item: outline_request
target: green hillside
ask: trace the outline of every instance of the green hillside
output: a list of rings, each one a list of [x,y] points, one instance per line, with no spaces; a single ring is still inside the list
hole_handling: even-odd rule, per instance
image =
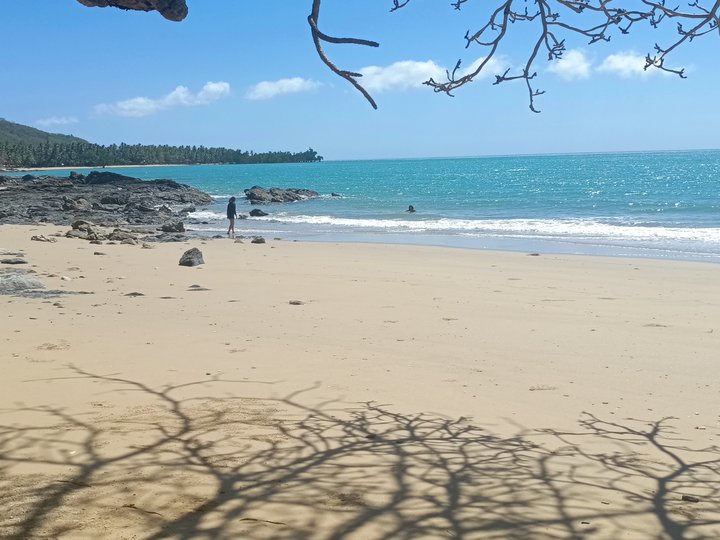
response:
[[[22,144],[29,145],[37,145],[45,143],[69,144],[74,143],[88,143],[84,140],[73,136],[58,134],[51,134],[38,129],[8,121],[4,119],[0,118],[0,143]]]
[[[90,143],[82,139],[68,135],[52,134],[30,127],[0,119],[0,169],[59,167],[94,167],[120,165],[177,164],[245,164],[268,163],[305,163],[322,161],[323,157],[311,148],[303,152],[273,151],[259,153],[245,150],[196,146],[145,145],[112,144],[107,146]]]

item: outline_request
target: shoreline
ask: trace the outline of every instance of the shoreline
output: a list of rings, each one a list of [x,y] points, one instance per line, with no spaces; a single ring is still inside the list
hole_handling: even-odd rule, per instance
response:
[[[382,194],[377,205],[363,192],[339,189],[348,180],[341,180],[338,187],[333,179],[344,170],[330,168],[325,172],[312,173],[307,170],[309,180],[303,182],[325,194],[336,192],[347,195],[346,200],[313,202],[273,208],[267,211],[278,216],[272,224],[246,223],[252,234],[310,240],[448,245],[478,249],[508,249],[512,251],[534,251],[599,255],[720,262],[720,230],[712,214],[703,214],[704,210],[682,202],[682,194],[658,195],[658,213],[631,209],[633,201],[628,199],[627,211],[615,208],[606,219],[600,210],[584,210],[582,205],[558,211],[542,197],[537,201],[540,211],[513,210],[513,202],[506,209],[492,206],[487,212],[482,205],[458,199],[459,210],[454,211],[450,203],[425,201],[419,208],[428,214],[409,217],[404,213],[405,205],[389,203],[394,196]],[[200,230],[204,225],[221,233],[226,227],[224,197],[241,194],[242,189],[254,185],[293,185],[298,176],[291,167],[254,169],[248,168],[198,166],[194,168],[163,169],[163,174],[155,174],[157,167],[132,169],[131,175],[149,179],[164,176],[193,185],[213,194],[216,202],[194,222],[185,224]]]
[[[564,255],[584,257],[601,257],[645,260],[697,262],[711,264],[720,264],[720,255],[711,253],[692,252],[659,248],[597,244],[575,241],[570,236],[566,239],[530,238],[517,238],[489,235],[471,238],[458,235],[436,235],[412,233],[373,233],[363,232],[347,233],[337,232],[325,233],[278,230],[267,231],[267,221],[249,219],[236,221],[236,230],[238,235],[243,234],[249,237],[255,236],[280,237],[284,240],[301,242],[381,245],[394,246],[420,246],[488,252],[528,253],[537,252],[547,255]],[[197,228],[199,224],[189,222],[187,230],[201,238],[208,238],[226,231],[225,223],[218,222],[217,226],[205,229]],[[254,229],[243,228],[249,221],[257,225]]]
[[[11,173],[29,172],[50,171],[81,170],[94,170],[101,171],[107,169],[147,168],[168,167],[186,167],[195,166],[201,164],[146,164],[144,165],[118,165],[96,166],[79,166],[57,167],[31,168],[21,168],[10,170],[0,170],[0,173],[6,172]]]
[[[197,238],[147,249],[129,245],[93,244],[60,236],[55,244],[30,241],[31,235],[63,233],[64,226],[0,226],[0,250],[23,254],[28,269],[50,289],[71,293],[48,299],[0,296],[3,303],[4,376],[0,382],[0,424],[7,436],[2,446],[0,537],[76,536],[97,537],[208,535],[254,539],[312,536],[316,538],[386,538],[389,531],[418,527],[418,535],[437,539],[451,530],[464,537],[547,537],[619,538],[633,530],[634,538],[659,538],[681,529],[688,538],[720,535],[717,389],[709,383],[720,375],[720,284],[717,265],[708,263],[501,252],[414,246],[270,241],[259,245]],[[179,256],[192,246],[202,250],[206,264],[193,268],[178,267]]]
[[[90,170],[101,171],[105,169],[153,168],[172,167],[190,167],[213,166],[243,166],[266,165],[291,165],[316,164],[321,162],[311,162],[289,162],[267,163],[207,163],[163,164],[124,165],[88,166],[74,166],[54,167],[34,168],[0,169],[0,174],[5,173],[39,172],[46,171],[67,171]]]
[[[323,162],[333,163],[338,162],[390,161],[442,160],[471,159],[518,158],[533,157],[582,156],[639,154],[669,154],[703,152],[720,152],[720,148],[693,148],[689,149],[662,149],[640,150],[616,150],[561,152],[503,154],[455,155],[421,157],[417,156],[401,157],[377,157],[328,159],[324,158]],[[145,165],[108,165],[103,168],[159,167],[172,167],[202,165],[233,165],[231,164],[149,164]],[[7,170],[0,170],[0,172],[25,172],[49,170],[87,169],[102,168],[102,166],[90,167],[71,167],[34,168]]]
[[[323,243],[358,244],[399,246],[423,246],[442,249],[455,249],[496,253],[514,253],[527,254],[536,253],[549,256],[595,257],[628,260],[674,261],[691,263],[720,264],[720,255],[710,254],[694,253],[657,249],[629,247],[621,248],[579,243],[568,240],[526,239],[522,240],[512,239],[517,245],[511,246],[507,238],[498,237],[478,239],[481,245],[473,245],[473,241],[465,241],[451,237],[452,241],[443,243],[431,241],[409,241],[405,239],[393,241],[366,240],[304,238],[300,241]],[[294,240],[287,236],[283,239]]]

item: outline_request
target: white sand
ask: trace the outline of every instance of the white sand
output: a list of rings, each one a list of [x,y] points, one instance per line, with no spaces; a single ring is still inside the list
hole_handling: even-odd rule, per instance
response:
[[[260,246],[223,240],[160,245],[150,250],[124,245],[95,245],[62,237],[52,245],[28,240],[64,228],[1,226],[0,249],[23,252],[48,288],[92,292],[46,300],[1,296],[2,377],[0,395],[0,537],[105,538],[720,538],[720,266],[700,263],[504,253],[407,246],[309,244],[275,241]],[[182,252],[194,245],[202,250],[207,264],[194,269],[176,265]],[[682,501],[683,494],[697,497],[699,502]]]

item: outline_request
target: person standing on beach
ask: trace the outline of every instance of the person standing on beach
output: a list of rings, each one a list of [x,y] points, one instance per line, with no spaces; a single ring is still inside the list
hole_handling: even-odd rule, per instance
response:
[[[235,197],[230,197],[229,202],[227,206],[227,217],[229,221],[229,226],[227,234],[229,238],[234,238],[235,234],[235,228],[234,230],[235,221],[237,214],[236,210]]]

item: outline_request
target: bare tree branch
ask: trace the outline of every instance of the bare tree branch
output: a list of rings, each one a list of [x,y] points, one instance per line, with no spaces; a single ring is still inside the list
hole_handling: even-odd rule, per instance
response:
[[[424,83],[435,91],[451,95],[454,90],[475,80],[498,54],[501,43],[509,31],[509,26],[517,22],[534,25],[536,35],[532,49],[528,53],[527,59],[516,74],[507,69],[502,75],[496,75],[494,84],[521,79],[525,81],[529,97],[529,107],[533,112],[537,112],[534,98],[544,93],[532,85],[537,74],[534,69],[540,50],[546,50],[548,62],[561,59],[566,49],[566,38],[572,35],[586,37],[589,45],[610,41],[610,32],[615,28],[622,34],[627,34],[636,23],[646,22],[655,30],[667,19],[678,19],[676,30],[679,37],[668,46],[654,45],[654,52],[647,54],[644,69],[656,68],[685,78],[684,70],[667,67],[665,63],[667,56],[680,46],[696,38],[712,33],[720,33],[720,0],[715,0],[711,8],[704,7],[698,0],[688,4],[688,10],[668,7],[664,1],[640,0],[641,9],[626,9],[613,4],[613,0],[534,0],[535,11],[529,11],[526,3],[519,0],[504,0],[489,16],[486,23],[474,33],[468,31],[465,37],[467,49],[474,44],[485,49],[485,58],[472,73],[458,74],[459,62],[443,83],[430,79]],[[562,8],[570,10],[569,17],[576,17],[569,22],[564,20],[560,12]],[[450,5],[458,11],[468,0],[455,0]],[[399,3],[394,0],[393,11],[406,6],[411,0]],[[683,25],[683,20],[692,24],[687,31]],[[588,20],[595,20],[588,26],[581,26]]]
[[[531,112],[540,112],[535,106],[535,98],[545,93],[535,88],[534,81],[537,75],[535,66],[542,50],[548,61],[561,60],[566,50],[567,37],[580,37],[587,40],[588,45],[610,41],[612,31],[616,30],[621,34],[628,34],[637,23],[645,23],[657,30],[667,20],[674,19],[677,38],[665,46],[655,44],[652,51],[646,55],[644,69],[655,68],[685,78],[684,70],[666,66],[666,59],[675,50],[697,38],[713,33],[720,35],[720,0],[710,0],[710,8],[705,0],[694,0],[684,8],[667,6],[666,0],[595,0],[494,0],[500,3],[491,9],[484,25],[474,32],[469,31],[465,33],[466,49],[474,45],[483,49],[484,58],[471,72],[461,72],[459,60],[452,71],[446,71],[446,81],[430,79],[424,83],[436,92],[452,96],[456,89],[472,82],[492,66],[492,60],[499,56],[502,43],[508,35],[513,24],[522,22],[524,34],[535,31],[526,59],[517,70],[508,69],[500,75],[495,74],[495,84],[524,79],[527,88]],[[363,74],[338,68],[329,58],[323,48],[323,43],[360,45],[378,47],[378,42],[356,38],[334,37],[320,31],[318,23],[322,0],[312,0],[312,10],[308,20],[317,53],[330,70],[351,83],[376,110],[378,105],[358,80]],[[182,20],[187,14],[186,0],[77,0],[84,5],[148,11],[156,10],[170,20]],[[412,0],[392,0],[391,13],[410,5]],[[450,6],[457,11],[472,0],[450,0]],[[618,3],[625,3],[628,8],[621,7]]]
[[[115,7],[127,10],[150,11],[157,11],[166,18],[173,21],[181,21],[188,15],[188,9],[185,0],[77,0],[82,4],[89,7]]]
[[[328,57],[322,46],[322,42],[326,42],[336,44],[353,44],[374,47],[380,47],[377,42],[362,39],[352,38],[337,38],[329,36],[320,31],[318,25],[318,21],[320,13],[321,0],[313,0],[312,11],[308,17],[308,21],[311,28],[312,35],[316,50],[321,59],[332,71],[352,84],[368,101],[374,109],[377,109],[377,105],[373,98],[357,80],[363,74],[339,69]]]

